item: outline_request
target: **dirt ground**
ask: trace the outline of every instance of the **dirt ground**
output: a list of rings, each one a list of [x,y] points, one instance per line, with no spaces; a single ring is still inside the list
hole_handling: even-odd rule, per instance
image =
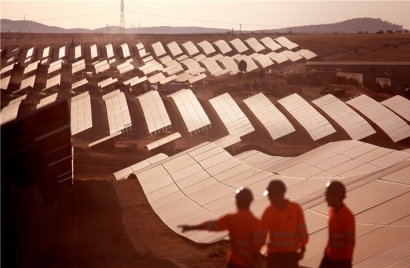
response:
[[[61,197],[58,203],[58,212],[55,233],[49,253],[41,258],[36,267],[210,267],[225,267],[226,242],[212,245],[198,245],[176,234],[165,225],[151,208],[138,181],[132,179],[117,181],[113,178],[112,173],[159,153],[174,154],[165,148],[159,148],[151,152],[144,148],[145,145],[159,138],[148,135],[138,102],[134,99],[140,92],[130,92],[126,94],[133,125],[132,129],[126,134],[94,148],[89,148],[88,144],[105,135],[108,125],[101,95],[93,86],[88,86],[91,97],[93,120],[93,128],[73,137],[74,155],[74,189]],[[256,131],[243,137],[241,142],[226,150],[234,155],[247,150],[255,149],[271,155],[282,156],[296,156],[329,142],[348,139],[348,134],[326,115],[324,115],[336,129],[336,133],[317,141],[313,141],[305,130],[276,101],[283,97],[268,95],[269,99],[281,110],[296,128],[296,132],[273,141],[269,135],[243,103],[244,99],[255,93],[241,90],[230,94],[250,120]],[[385,43],[405,45],[410,43],[410,35],[296,35],[288,38],[304,47],[326,55],[335,50],[349,50],[361,47],[373,48],[381,46]],[[207,40],[211,42],[220,38],[220,36],[178,36],[156,35],[144,36],[130,35],[124,36],[117,34],[108,36],[104,34],[86,35],[50,35],[32,34],[25,45],[34,45],[40,48],[50,45],[58,46],[73,39],[75,43],[112,42],[119,45],[126,41],[133,45],[140,41],[151,43],[159,41],[166,43],[176,40],[183,42],[187,40],[198,41]],[[179,116],[167,97],[163,96],[164,103],[172,122],[172,130],[182,133],[182,138],[175,141],[175,154],[201,143],[215,140],[228,134],[207,100],[216,96],[217,88],[203,86],[193,90],[210,119],[212,126],[208,131],[191,137],[186,131],[179,120]],[[398,150],[410,147],[410,138],[396,144],[375,125],[371,123],[378,133],[362,140],[377,145]],[[355,86],[345,86],[346,94],[344,101],[357,94],[364,93],[382,100],[390,96],[381,94],[375,96],[373,92],[364,88]],[[302,85],[302,97],[309,101],[320,97],[319,91],[322,86],[312,86]],[[243,80],[233,77],[224,82],[242,84]],[[280,83],[272,77],[266,78],[269,83]],[[34,99],[31,105],[36,105]]]

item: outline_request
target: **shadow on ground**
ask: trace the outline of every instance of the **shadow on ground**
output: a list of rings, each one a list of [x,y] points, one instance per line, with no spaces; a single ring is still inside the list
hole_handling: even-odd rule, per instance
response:
[[[105,181],[88,180],[86,181],[76,181],[74,190],[62,196],[58,204],[58,208],[56,226],[52,244],[48,254],[40,258],[36,266],[40,268],[49,267],[159,267],[180,267],[169,260],[160,259],[154,256],[150,250],[146,250],[136,251],[128,236],[125,232],[122,220],[123,214],[122,209],[118,201],[116,191],[113,184],[109,181]]]

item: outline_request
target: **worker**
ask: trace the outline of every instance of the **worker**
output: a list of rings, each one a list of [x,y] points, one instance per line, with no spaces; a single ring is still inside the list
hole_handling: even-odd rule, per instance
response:
[[[254,267],[255,260],[266,240],[266,230],[264,230],[260,220],[254,216],[250,209],[250,205],[253,199],[252,193],[249,189],[240,187],[236,192],[235,200],[236,198],[237,213],[229,214],[221,217],[217,220],[208,221],[198,225],[180,225],[183,232],[194,230],[200,230],[219,231],[228,230],[230,247],[228,253],[228,261],[227,268]]]
[[[328,229],[328,240],[324,255],[319,268],[348,268],[352,267],[352,262],[355,243],[355,219],[353,214],[349,208],[343,202],[346,196],[346,189],[343,183],[339,181],[330,181],[327,185],[325,195],[326,202],[330,208],[329,210]]]
[[[278,267],[284,268],[285,267],[299,267],[298,263],[303,257],[306,250],[306,245],[308,241],[308,236],[303,212],[300,205],[285,198],[286,186],[281,180],[272,180],[264,193],[265,197],[267,195],[270,201],[271,205],[266,208],[261,219],[263,226],[268,229],[267,252],[267,268]]]

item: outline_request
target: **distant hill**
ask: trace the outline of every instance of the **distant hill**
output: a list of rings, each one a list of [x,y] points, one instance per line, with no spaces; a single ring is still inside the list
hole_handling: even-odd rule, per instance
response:
[[[404,31],[403,26],[384,21],[380,19],[368,18],[356,18],[336,23],[316,25],[312,25],[292,27],[273,30],[259,30],[255,32],[262,32],[269,33],[273,32],[286,33],[290,31],[293,33],[330,33],[334,32],[345,33],[356,33],[360,31],[370,33],[374,33],[380,30],[385,31],[389,30],[396,31]],[[5,19],[1,19],[1,32],[16,32],[49,33],[93,33],[97,32],[104,33],[108,32],[111,33],[119,33],[121,29],[117,26],[109,26],[108,29],[104,27],[92,30],[83,28],[67,29],[47,25],[32,21],[22,20],[16,21]],[[124,33],[145,34],[194,34],[225,33],[231,30],[229,29],[208,28],[198,27],[177,27],[161,26],[159,27],[126,28]]]
[[[375,33],[381,30],[385,32],[388,30],[397,31],[404,31],[403,26],[384,21],[380,19],[368,18],[356,18],[336,23],[328,24],[312,25],[293,27],[278,29],[277,31],[281,33],[292,31],[290,32],[295,33],[330,33],[334,32],[345,33],[358,33],[359,31],[371,33]]]

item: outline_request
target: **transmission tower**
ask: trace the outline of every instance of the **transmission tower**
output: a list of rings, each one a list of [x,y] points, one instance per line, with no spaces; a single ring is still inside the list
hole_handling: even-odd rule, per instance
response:
[[[121,10],[120,25],[120,33],[124,33],[125,28],[124,17],[124,0],[121,0]]]

